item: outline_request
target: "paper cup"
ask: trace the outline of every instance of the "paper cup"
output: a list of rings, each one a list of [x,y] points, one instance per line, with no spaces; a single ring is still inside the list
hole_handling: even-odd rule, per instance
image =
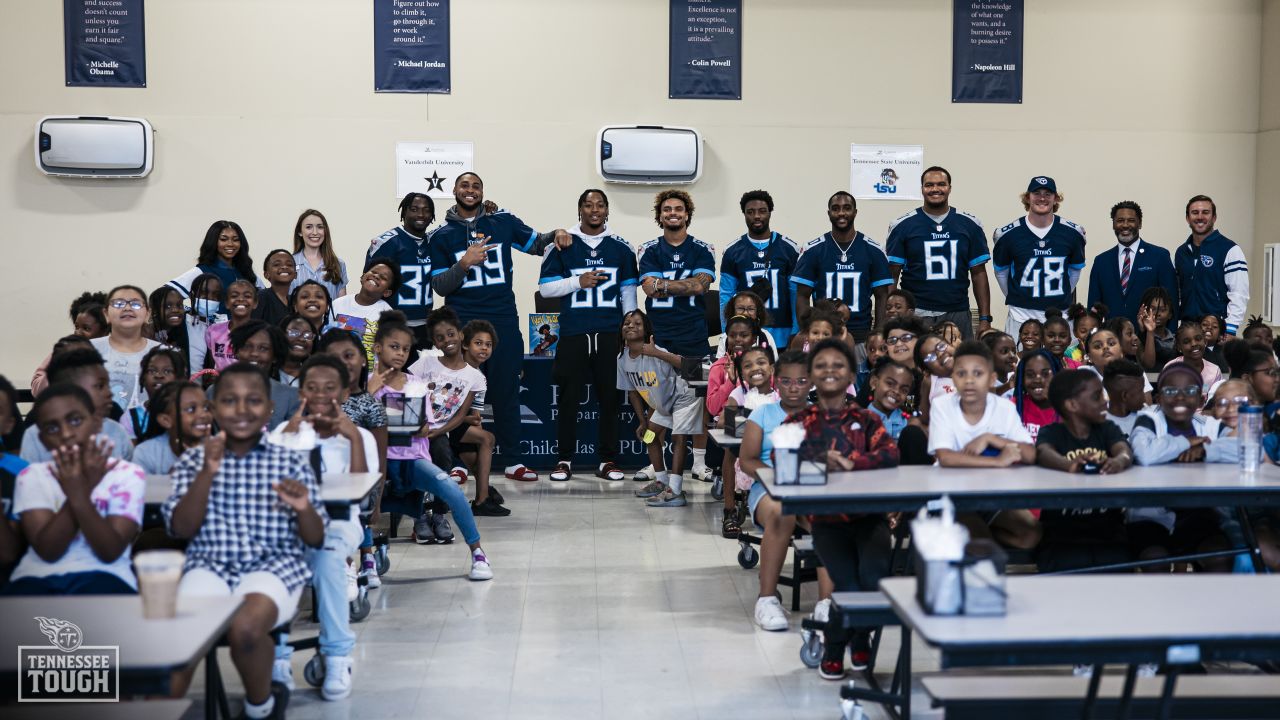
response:
[[[143,617],[147,619],[167,619],[176,617],[177,594],[178,587],[182,574],[185,557],[183,552],[172,550],[156,550],[139,553],[133,560],[143,606]]]

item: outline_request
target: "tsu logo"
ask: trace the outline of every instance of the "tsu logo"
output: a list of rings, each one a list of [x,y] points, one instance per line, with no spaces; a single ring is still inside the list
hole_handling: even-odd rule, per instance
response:
[[[55,618],[35,616],[40,631],[48,640],[50,645],[19,646],[19,702],[119,702],[119,646],[84,646],[84,636],[80,627],[73,623]]]
[[[1208,255],[1201,255],[1200,260],[1202,265],[1207,268],[1212,267],[1214,263],[1213,257]]]
[[[873,185],[874,189],[879,193],[884,194],[896,194],[896,182],[898,178],[896,171],[892,168],[886,168],[882,170],[880,183]]]

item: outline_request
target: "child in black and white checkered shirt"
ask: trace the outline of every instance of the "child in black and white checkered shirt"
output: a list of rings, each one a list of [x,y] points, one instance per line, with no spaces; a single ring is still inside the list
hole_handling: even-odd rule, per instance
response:
[[[248,718],[282,717],[288,698],[287,688],[270,680],[274,653],[270,630],[294,616],[301,593],[311,575],[304,557],[304,544],[316,548],[323,542],[327,517],[320,502],[318,482],[305,455],[266,443],[263,429],[272,412],[269,382],[261,369],[246,363],[235,363],[223,371],[213,392],[214,416],[222,432],[183,454],[170,472],[174,490],[161,509],[171,535],[190,540],[178,597],[243,597],[243,601],[228,630],[232,659],[244,683]],[[185,691],[187,676],[174,682],[179,691]]]

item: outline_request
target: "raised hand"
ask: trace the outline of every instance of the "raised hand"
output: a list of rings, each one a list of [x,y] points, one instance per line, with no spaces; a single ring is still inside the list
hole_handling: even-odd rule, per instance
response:
[[[84,480],[83,451],[80,444],[57,447],[52,450],[54,461],[52,472],[63,492],[68,497],[82,493],[87,484]]]
[[[373,372],[369,375],[367,383],[367,391],[372,394],[377,392],[386,384],[396,371],[394,368],[383,370],[380,362],[375,357],[374,367]]]
[[[220,466],[225,454],[226,442],[226,435],[224,430],[215,435],[211,435],[204,440],[203,447],[204,452],[203,465],[202,469],[212,473],[216,473]]]
[[[571,247],[573,239],[571,234],[563,229],[556,229],[554,232],[554,241],[557,247],[563,250]]]
[[[276,483],[273,487],[281,501],[296,512],[302,512],[311,507],[306,486],[295,479],[285,478]]]
[[[299,432],[303,417],[307,407],[307,398],[302,398],[296,411],[290,418],[286,425],[284,432],[288,434],[295,434]]]
[[[465,268],[470,268],[485,262],[489,250],[501,247],[501,244],[487,244],[477,243],[469,246],[458,262]]]
[[[1139,308],[1138,319],[1139,323],[1143,330],[1148,333],[1154,332],[1157,326],[1155,314],[1150,307],[1144,304]]]
[[[118,462],[113,456],[114,444],[110,439],[103,437],[93,439],[92,444],[82,448],[81,455],[82,477],[86,489],[90,491],[100,483],[107,473],[114,469]]]
[[[651,334],[642,345],[640,352],[641,356],[651,356],[656,352],[657,348],[656,344],[654,342],[654,338]]]

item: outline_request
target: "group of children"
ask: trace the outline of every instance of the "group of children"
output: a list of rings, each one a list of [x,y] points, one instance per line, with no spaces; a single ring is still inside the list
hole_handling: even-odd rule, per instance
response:
[[[820,300],[806,316],[790,350],[779,356],[761,336],[753,316],[730,317],[726,325],[725,355],[712,367],[705,406],[713,417],[735,406],[748,412],[737,457],[728,456],[723,472],[745,491],[746,517],[736,516],[737,501],[727,498],[723,534],[734,538],[749,519],[762,532],[759,594],[754,617],[763,630],[785,630],[789,622],[774,591],[796,524],[809,528],[822,564],[816,619],[826,620],[831,591],[872,589],[889,570],[889,534],[899,518],[883,515],[797,518],[783,515],[758,478],[759,470],[771,465],[771,433],[784,422],[801,422],[806,432],[801,456],[835,469],[879,468],[907,464],[993,469],[1033,463],[1067,472],[1113,474],[1137,465],[1198,462],[1238,462],[1237,421],[1240,404],[1264,406],[1266,459],[1280,463],[1280,373],[1270,329],[1255,317],[1240,338],[1221,342],[1218,317],[1182,323],[1173,332],[1150,324],[1169,321],[1156,292],[1137,329],[1125,318],[1106,318],[1106,308],[1072,308],[1073,323],[1056,310],[1023,325],[1018,338],[994,330],[966,342],[951,322],[929,327],[915,313],[909,292],[892,290],[885,323],[869,337],[861,358],[839,319],[839,304]],[[960,518],[974,535],[1032,552],[1041,571],[1058,571],[1132,561],[1157,561],[1174,555],[1221,550],[1238,543],[1238,526],[1224,509],[1139,509],[1124,510],[1009,510]],[[852,641],[852,665],[859,670],[869,658],[869,632],[829,630],[820,672],[826,678],[844,677],[843,650]],[[1267,566],[1280,570],[1280,535],[1275,514],[1259,510],[1250,514]],[[1145,346],[1159,346],[1166,331],[1178,355],[1142,359]],[[1230,571],[1233,562],[1228,558],[1200,562],[1201,570]],[[1143,367],[1160,370],[1152,385]]]
[[[75,333],[59,340],[33,380],[34,407],[23,419],[14,385],[0,377],[0,489],[6,518],[0,524],[1,594],[136,593],[130,552],[175,547],[187,553],[179,597],[235,594],[245,599],[228,632],[233,660],[245,683],[248,717],[281,716],[294,683],[287,634],[274,643],[268,633],[293,619],[303,586],[315,586],[326,699],[341,699],[351,693],[353,645],[349,605],[356,598],[360,575],[370,588],[380,586],[370,528],[384,509],[414,517],[413,538],[420,544],[453,542],[453,532],[444,515],[452,512],[470,552],[470,580],[493,578],[474,517],[509,515],[488,478],[494,439],[480,424],[486,381],[478,368],[492,352],[498,335],[486,321],[462,324],[449,307],[431,313],[428,324],[435,350],[418,353],[405,318],[382,301],[399,280],[395,265],[375,262],[362,276],[360,292],[329,305],[325,288],[319,315],[293,313],[272,324],[253,315],[264,292],[238,280],[228,283],[226,316],[200,299],[220,279],[197,277],[190,309],[179,299],[174,313],[167,286],[150,295],[131,285],[77,298],[70,311]],[[347,519],[329,518],[317,494],[326,476],[345,473],[385,473],[369,507],[345,507]],[[159,510],[164,527],[143,528],[147,476],[164,476],[173,491]],[[474,474],[475,502],[469,502],[461,487]],[[177,677],[174,691],[184,692],[189,677]],[[207,342],[188,342],[199,330]],[[200,346],[208,361],[191,356]]]

